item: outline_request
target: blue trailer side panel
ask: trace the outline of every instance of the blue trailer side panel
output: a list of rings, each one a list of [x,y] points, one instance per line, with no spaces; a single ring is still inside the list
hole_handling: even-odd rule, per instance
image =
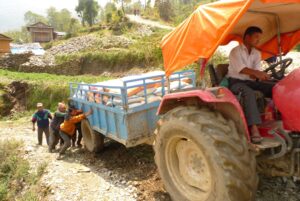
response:
[[[87,111],[93,108],[93,114],[88,117],[90,124],[94,130],[103,135],[119,142],[128,147],[135,146],[144,142],[151,138],[156,128],[157,122],[159,118],[156,114],[160,101],[149,101],[147,91],[149,85],[153,85],[160,83],[162,90],[162,97],[167,90],[165,85],[166,79],[163,74],[157,76],[144,77],[142,78],[133,80],[125,81],[123,86],[119,87],[78,83],[71,83],[70,85],[71,97],[77,108]],[[140,87],[141,87],[144,94],[144,100],[145,104],[139,104],[133,106],[129,104],[132,97],[128,97],[127,93],[130,89]],[[190,78],[192,82],[191,84],[192,88],[195,87],[195,75],[193,71],[184,71],[173,74],[175,75],[171,76],[170,80],[178,80],[179,90],[182,86],[182,78]],[[103,96],[109,97],[112,105],[108,106],[103,103]],[[105,91],[104,88],[112,88],[122,93],[110,93]],[[123,103],[120,105],[114,105],[114,100],[119,100]],[[104,91],[95,91],[92,87],[102,88]],[[92,101],[88,99],[92,97]]]

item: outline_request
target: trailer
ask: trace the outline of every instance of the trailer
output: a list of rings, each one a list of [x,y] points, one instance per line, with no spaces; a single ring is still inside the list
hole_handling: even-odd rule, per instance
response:
[[[163,72],[152,74],[147,74],[136,77],[131,77],[121,80],[120,83],[108,83],[91,84],[81,83],[70,83],[70,99],[76,107],[84,111],[93,110],[93,114],[82,122],[82,129],[85,146],[89,151],[94,152],[100,151],[103,147],[104,137],[114,140],[128,147],[132,147],[152,140],[153,136],[159,116],[157,114],[157,110],[160,104],[162,98],[165,94],[181,90],[188,90],[194,88],[196,84],[194,71],[190,70],[175,73],[167,79]]]

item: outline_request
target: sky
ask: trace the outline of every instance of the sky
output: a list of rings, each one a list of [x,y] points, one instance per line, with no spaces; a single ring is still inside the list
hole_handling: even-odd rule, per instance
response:
[[[24,25],[24,14],[29,10],[36,13],[40,14],[45,15],[47,8],[53,6],[60,10],[61,9],[66,8],[73,13],[76,17],[75,8],[78,3],[78,0],[0,0],[0,33],[10,30],[18,29]],[[102,7],[111,0],[97,0]]]

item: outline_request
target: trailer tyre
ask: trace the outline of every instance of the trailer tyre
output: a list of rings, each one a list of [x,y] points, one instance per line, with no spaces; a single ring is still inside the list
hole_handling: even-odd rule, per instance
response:
[[[104,146],[104,136],[101,134],[93,130],[88,120],[87,119],[83,119],[81,123],[81,127],[83,136],[84,144],[85,148],[90,152],[97,153],[103,150]]]
[[[255,157],[253,153],[249,151],[246,138],[243,134],[239,134],[233,121],[227,120],[218,112],[212,111],[208,108],[184,107],[179,107],[170,111],[163,117],[161,125],[158,130],[154,146],[155,152],[155,161],[157,165],[159,173],[164,183],[166,189],[174,201],[249,201],[254,200],[257,186],[256,163]]]

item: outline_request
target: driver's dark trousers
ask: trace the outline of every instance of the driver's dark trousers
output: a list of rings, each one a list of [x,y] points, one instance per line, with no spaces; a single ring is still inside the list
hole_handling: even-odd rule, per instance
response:
[[[229,78],[229,87],[231,91],[235,94],[241,94],[241,95],[243,99],[244,107],[244,111],[248,126],[257,125],[261,124],[262,123],[256,99],[255,91],[259,91],[263,93],[265,97],[270,98],[272,98],[272,89],[275,84],[271,82],[265,82],[246,80],[241,80],[233,78]]]

